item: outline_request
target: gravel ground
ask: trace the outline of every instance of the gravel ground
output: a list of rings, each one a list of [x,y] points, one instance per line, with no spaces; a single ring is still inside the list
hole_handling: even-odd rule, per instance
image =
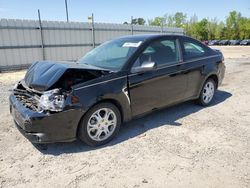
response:
[[[8,110],[8,91],[16,81],[23,77],[24,71],[0,74],[0,116],[0,187],[108,187],[212,187],[250,187],[250,83],[250,47],[215,47],[222,50],[225,56],[227,69],[225,79],[216,96],[212,105],[206,109],[189,102],[157,112],[123,126],[118,137],[109,144],[98,148],[91,148],[80,142],[51,144],[46,147],[38,147],[33,145],[21,135],[15,127]]]

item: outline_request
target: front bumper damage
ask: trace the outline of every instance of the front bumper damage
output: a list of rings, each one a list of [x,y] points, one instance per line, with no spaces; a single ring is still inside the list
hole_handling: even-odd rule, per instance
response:
[[[19,131],[28,139],[33,143],[44,143],[63,142],[72,141],[76,139],[77,127],[83,113],[80,108],[75,108],[64,110],[60,112],[51,113],[41,112],[36,111],[35,105],[31,103],[31,106],[29,101],[21,100],[19,95],[12,93],[9,98],[10,106],[10,112]]]

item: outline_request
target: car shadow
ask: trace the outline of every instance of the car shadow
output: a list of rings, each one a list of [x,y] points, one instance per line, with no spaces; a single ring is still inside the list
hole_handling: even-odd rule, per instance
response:
[[[57,156],[66,153],[73,153],[84,152],[112,146],[135,137],[145,134],[149,130],[163,126],[179,126],[183,125],[177,121],[182,118],[197,112],[203,109],[204,107],[197,105],[190,101],[171,107],[157,111],[138,119],[133,120],[121,127],[119,135],[109,143],[103,146],[97,147],[91,147],[78,140],[71,143],[57,143],[45,145],[38,145],[34,144],[35,148],[37,148],[41,153],[46,154],[53,155]],[[217,105],[221,103],[226,100],[232,96],[232,94],[225,91],[218,90],[212,103],[209,107]]]

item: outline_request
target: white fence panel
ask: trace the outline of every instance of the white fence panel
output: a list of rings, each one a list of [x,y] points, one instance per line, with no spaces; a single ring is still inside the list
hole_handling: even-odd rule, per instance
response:
[[[0,71],[3,70],[18,69],[29,66],[32,62],[45,59],[46,60],[76,60],[92,49],[94,44],[98,45],[108,40],[121,36],[135,34],[163,33],[176,34],[183,34],[183,30],[178,28],[164,28],[152,26],[146,26],[119,24],[94,23],[94,30],[91,23],[75,22],[49,21],[42,21],[42,27],[40,28],[39,21],[35,20],[0,19]],[[94,38],[92,37],[94,32]]]

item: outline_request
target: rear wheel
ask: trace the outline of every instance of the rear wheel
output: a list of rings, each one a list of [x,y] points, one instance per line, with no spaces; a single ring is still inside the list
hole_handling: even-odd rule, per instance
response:
[[[214,80],[210,78],[204,83],[204,84],[200,93],[200,95],[197,101],[198,103],[199,104],[203,106],[207,106],[211,104],[212,100],[213,100],[216,89],[216,85]]]
[[[121,116],[119,111],[117,107],[114,105],[110,103],[100,103],[91,108],[86,114],[81,121],[78,133],[79,138],[87,144],[93,146],[97,146],[105,144],[112,140],[118,133],[120,128],[121,122]]]

